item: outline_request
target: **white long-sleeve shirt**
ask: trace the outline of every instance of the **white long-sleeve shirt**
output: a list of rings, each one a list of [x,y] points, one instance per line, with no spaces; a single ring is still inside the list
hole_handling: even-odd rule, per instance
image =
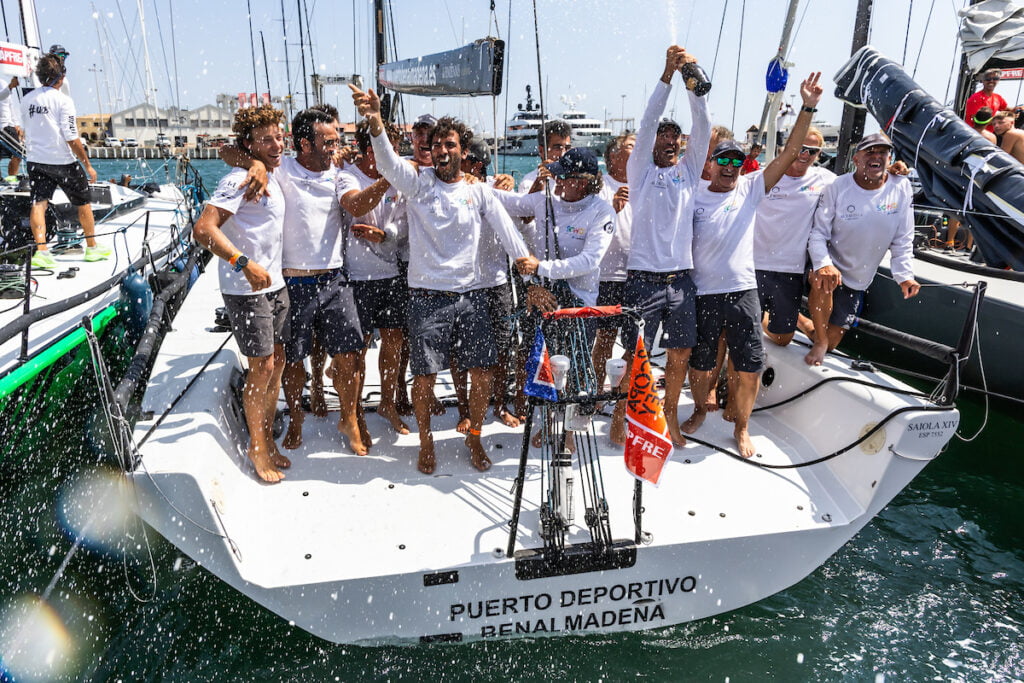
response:
[[[76,121],[76,113],[73,100],[48,85],[35,89],[22,100],[22,117],[24,128],[27,160],[31,162],[54,165],[65,165],[73,163],[77,160],[66,142],[79,139]]]
[[[671,86],[659,80],[650,99],[640,124],[634,149],[627,166],[633,216],[631,244],[627,269],[660,272],[667,272],[692,268],[692,226],[690,206],[701,175],[711,137],[711,125],[706,99],[688,92],[693,123],[686,152],[674,167],[660,168],[652,160],[659,120],[666,106]]]
[[[621,211],[615,214],[615,230],[610,244],[601,263],[600,272],[600,282],[624,282],[627,278],[627,266],[631,242],[633,209],[631,202],[627,202]],[[621,187],[627,186],[627,183],[620,183],[609,174],[604,174],[604,182],[600,196],[611,205],[615,194]]]
[[[546,235],[544,230],[546,197],[544,192],[522,195],[499,191],[495,195],[510,214],[521,217],[535,217],[534,221],[524,226],[524,234],[531,249],[541,260],[537,272],[542,277],[566,281],[570,289],[586,305],[596,305],[599,286],[600,265],[611,241],[615,228],[614,212],[611,206],[598,195],[590,195],[576,202],[566,202],[557,197],[552,197],[553,216]],[[557,235],[560,258],[555,258],[554,240]]]
[[[457,292],[467,292],[481,287],[480,268],[480,240],[489,225],[511,258],[519,258],[529,255],[526,245],[507,214],[494,197],[494,191],[484,183],[444,182],[438,179],[433,168],[416,169],[396,153],[384,134],[371,138],[379,172],[405,197],[408,217],[409,261],[408,283],[410,287]]]
[[[15,116],[16,108],[13,106],[12,89],[8,87],[0,88],[0,128],[11,126],[18,126]]]
[[[808,247],[814,270],[833,264],[841,273],[843,282],[849,288],[862,291],[868,288],[887,249],[891,253],[890,266],[893,277],[898,283],[913,279],[912,261],[914,228],[911,185],[906,178],[889,175],[879,190],[866,190],[856,184],[852,172],[840,176],[824,191],[816,210]]]
[[[783,175],[757,209],[754,230],[754,257],[757,270],[801,274],[806,271],[808,239],[812,228],[814,214],[821,196],[836,177],[831,171],[818,167],[811,167],[803,177]]]

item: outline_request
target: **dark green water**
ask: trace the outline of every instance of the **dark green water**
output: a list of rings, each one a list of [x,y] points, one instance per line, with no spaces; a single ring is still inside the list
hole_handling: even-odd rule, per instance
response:
[[[221,583],[150,531],[157,595],[145,604],[134,599],[126,586],[146,595],[152,590],[146,553],[134,552],[124,567],[120,553],[83,545],[61,569],[75,537],[64,520],[74,512],[68,485],[90,469],[97,458],[86,449],[70,447],[55,433],[51,448],[20,464],[6,463],[0,478],[0,577],[0,641],[11,600],[42,592],[53,582],[48,601],[67,627],[65,642],[74,655],[60,677],[71,680],[507,680],[748,680],[819,681],[923,680],[986,681],[1019,680],[1024,674],[1024,475],[1020,406],[994,406],[983,434],[971,444],[957,440],[849,544],[803,582],[758,604],[712,619],[641,633],[448,645],[366,648],[331,645],[291,626]],[[969,395],[960,402],[963,433],[974,433],[984,417],[984,404]],[[134,530],[132,545],[142,540]]]

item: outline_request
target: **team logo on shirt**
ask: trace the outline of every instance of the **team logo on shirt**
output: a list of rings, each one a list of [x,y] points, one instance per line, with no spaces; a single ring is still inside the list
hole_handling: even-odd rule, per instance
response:
[[[28,109],[30,119],[34,114],[49,114],[49,108],[45,106],[35,105],[37,104],[31,104]]]
[[[734,201],[722,207],[723,213],[728,213],[736,209],[739,205]]]
[[[467,208],[471,208],[475,205],[472,197],[458,197],[455,201],[459,204]]]
[[[566,225],[564,229],[565,233],[575,238],[580,239],[585,239],[586,231],[585,227],[579,226]]]
[[[839,219],[848,221],[851,220],[856,220],[862,217],[862,214],[855,205],[848,205],[845,209],[839,212]]]
[[[891,201],[889,202],[880,202],[875,207],[876,212],[891,215],[897,213],[899,209],[899,201]]]
[[[614,224],[611,220],[603,226],[603,230],[607,233],[609,234],[613,234],[614,232]]]
[[[383,202],[386,205],[395,203],[397,199],[397,195],[385,195]]]

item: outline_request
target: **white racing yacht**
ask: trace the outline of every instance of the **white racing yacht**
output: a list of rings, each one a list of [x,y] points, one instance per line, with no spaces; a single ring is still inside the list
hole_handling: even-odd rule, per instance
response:
[[[970,348],[941,350],[950,361],[949,381],[929,397],[865,364],[831,354],[819,368],[804,364],[805,347],[766,344],[768,357],[750,429],[758,454],[747,461],[733,452],[732,426],[713,413],[684,448],[677,448],[656,486],[642,485],[623,467],[623,449],[608,442],[606,417],[574,418],[575,455],[555,456],[524,441],[524,430],[487,422],[482,437],[494,466],[483,474],[473,468],[456,427],[455,409],[433,420],[438,466],[431,476],[417,471],[417,434],[398,436],[383,419],[367,415],[374,445],[363,458],[346,450],[336,429],[336,416],[306,418],[303,446],[287,453],[293,464],[282,483],[261,483],[245,455],[248,439],[239,394],[245,364],[228,331],[214,322],[220,299],[216,277],[203,277],[184,304],[155,364],[143,407],[154,415],[136,425],[130,475],[140,517],[208,571],[282,618],[335,643],[454,642],[485,638],[648,629],[704,618],[756,602],[804,579],[848,541],[941,452],[958,427],[956,372]],[[550,415],[558,431],[575,399],[561,394],[558,403],[537,402],[533,413]],[[374,408],[376,350],[368,352],[365,408]],[[688,414],[690,400],[684,392],[679,414]]]

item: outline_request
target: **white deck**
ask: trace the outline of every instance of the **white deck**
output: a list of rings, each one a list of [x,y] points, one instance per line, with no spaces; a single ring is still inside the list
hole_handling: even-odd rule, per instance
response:
[[[80,292],[87,290],[121,272],[142,255],[145,230],[145,212],[150,211],[148,241],[154,252],[167,245],[171,237],[170,225],[186,226],[187,218],[181,194],[174,186],[164,185],[161,192],[146,200],[139,208],[96,225],[97,241],[114,249],[108,261],[84,262],[82,249],[55,255],[57,266],[50,275],[33,267],[33,276],[38,282],[38,290],[30,302],[33,310],[59,301]],[[83,316],[95,314],[118,298],[118,288],[114,287],[109,292],[72,309],[33,324],[29,332],[29,354],[34,353],[79,324]],[[6,369],[16,361],[21,352],[21,334],[0,345],[0,369]],[[16,320],[24,313],[17,300],[2,299],[0,303],[0,329]],[[56,275],[73,267],[78,269],[74,278],[58,279]],[[132,226],[122,232],[113,233],[127,226]]]

